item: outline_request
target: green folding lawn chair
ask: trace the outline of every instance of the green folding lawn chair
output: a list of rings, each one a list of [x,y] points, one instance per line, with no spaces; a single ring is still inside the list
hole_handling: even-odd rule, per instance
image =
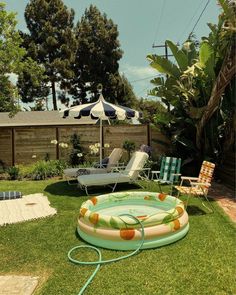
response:
[[[156,182],[157,182],[161,193],[162,191],[161,184],[169,184],[171,185],[171,189],[170,191],[172,195],[172,193],[173,185],[178,183],[181,175],[180,173],[181,163],[181,158],[169,157],[162,157],[160,171],[151,171],[152,175],[151,179]]]

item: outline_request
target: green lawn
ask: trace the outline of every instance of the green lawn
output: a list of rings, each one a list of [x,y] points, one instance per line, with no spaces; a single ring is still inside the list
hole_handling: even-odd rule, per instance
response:
[[[190,230],[185,238],[173,244],[160,248],[144,250],[139,254],[128,259],[115,263],[103,265],[92,283],[85,292],[86,295],[99,295],[103,294],[110,295],[119,295],[124,294],[131,295],[202,294],[214,295],[227,294],[236,294],[235,273],[236,257],[235,244],[235,226],[214,202],[215,214],[205,214],[200,202],[194,199],[190,203],[188,210],[190,218]],[[45,181],[0,181],[0,191],[13,190],[18,190],[26,194],[41,192],[48,196],[52,206],[57,209],[58,214],[53,217],[0,227],[0,275],[9,274],[28,274],[40,277],[40,285],[35,294],[54,295],[70,295],[77,294],[95,268],[91,266],[80,266],[70,263],[67,258],[67,253],[72,247],[83,243],[76,233],[76,223],[81,203],[87,199],[75,186],[68,186],[65,181],[58,180],[49,180]],[[104,259],[114,258],[125,254],[126,252],[102,250]],[[83,249],[80,256],[82,260],[86,260],[96,256]],[[156,186],[149,184],[147,190],[157,190]],[[119,190],[134,188],[129,186],[117,188]]]

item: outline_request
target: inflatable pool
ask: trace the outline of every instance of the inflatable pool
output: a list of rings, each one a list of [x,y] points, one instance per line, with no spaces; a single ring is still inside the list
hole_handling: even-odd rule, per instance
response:
[[[80,209],[77,230],[82,239],[93,245],[105,248],[119,250],[132,250],[137,248],[140,244],[142,230],[140,223],[129,216],[125,216],[126,213],[134,216],[142,222],[144,229],[145,240],[142,249],[158,247],[172,243],[184,237],[189,230],[188,215],[184,208],[183,202],[175,197],[161,193],[149,192],[123,192],[121,193],[115,193],[107,194],[92,198],[83,203]]]

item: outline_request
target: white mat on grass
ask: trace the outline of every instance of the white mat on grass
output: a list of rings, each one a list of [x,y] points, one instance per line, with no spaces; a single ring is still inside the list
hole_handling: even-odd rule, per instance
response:
[[[44,217],[49,216],[56,214],[56,209],[50,207],[50,203],[47,197],[42,194],[37,193],[37,194],[26,195],[19,199],[6,200],[0,201],[0,226],[3,225],[25,221]]]

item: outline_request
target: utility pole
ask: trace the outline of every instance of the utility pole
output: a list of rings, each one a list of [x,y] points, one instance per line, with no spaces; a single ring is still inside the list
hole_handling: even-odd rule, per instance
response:
[[[165,55],[159,55],[162,57],[166,57],[164,58],[168,59],[168,57],[174,56],[172,54],[168,54],[168,46],[166,41],[165,44],[161,45],[154,45],[153,43],[152,48],[165,48]],[[179,46],[179,43],[178,43],[175,45]]]

